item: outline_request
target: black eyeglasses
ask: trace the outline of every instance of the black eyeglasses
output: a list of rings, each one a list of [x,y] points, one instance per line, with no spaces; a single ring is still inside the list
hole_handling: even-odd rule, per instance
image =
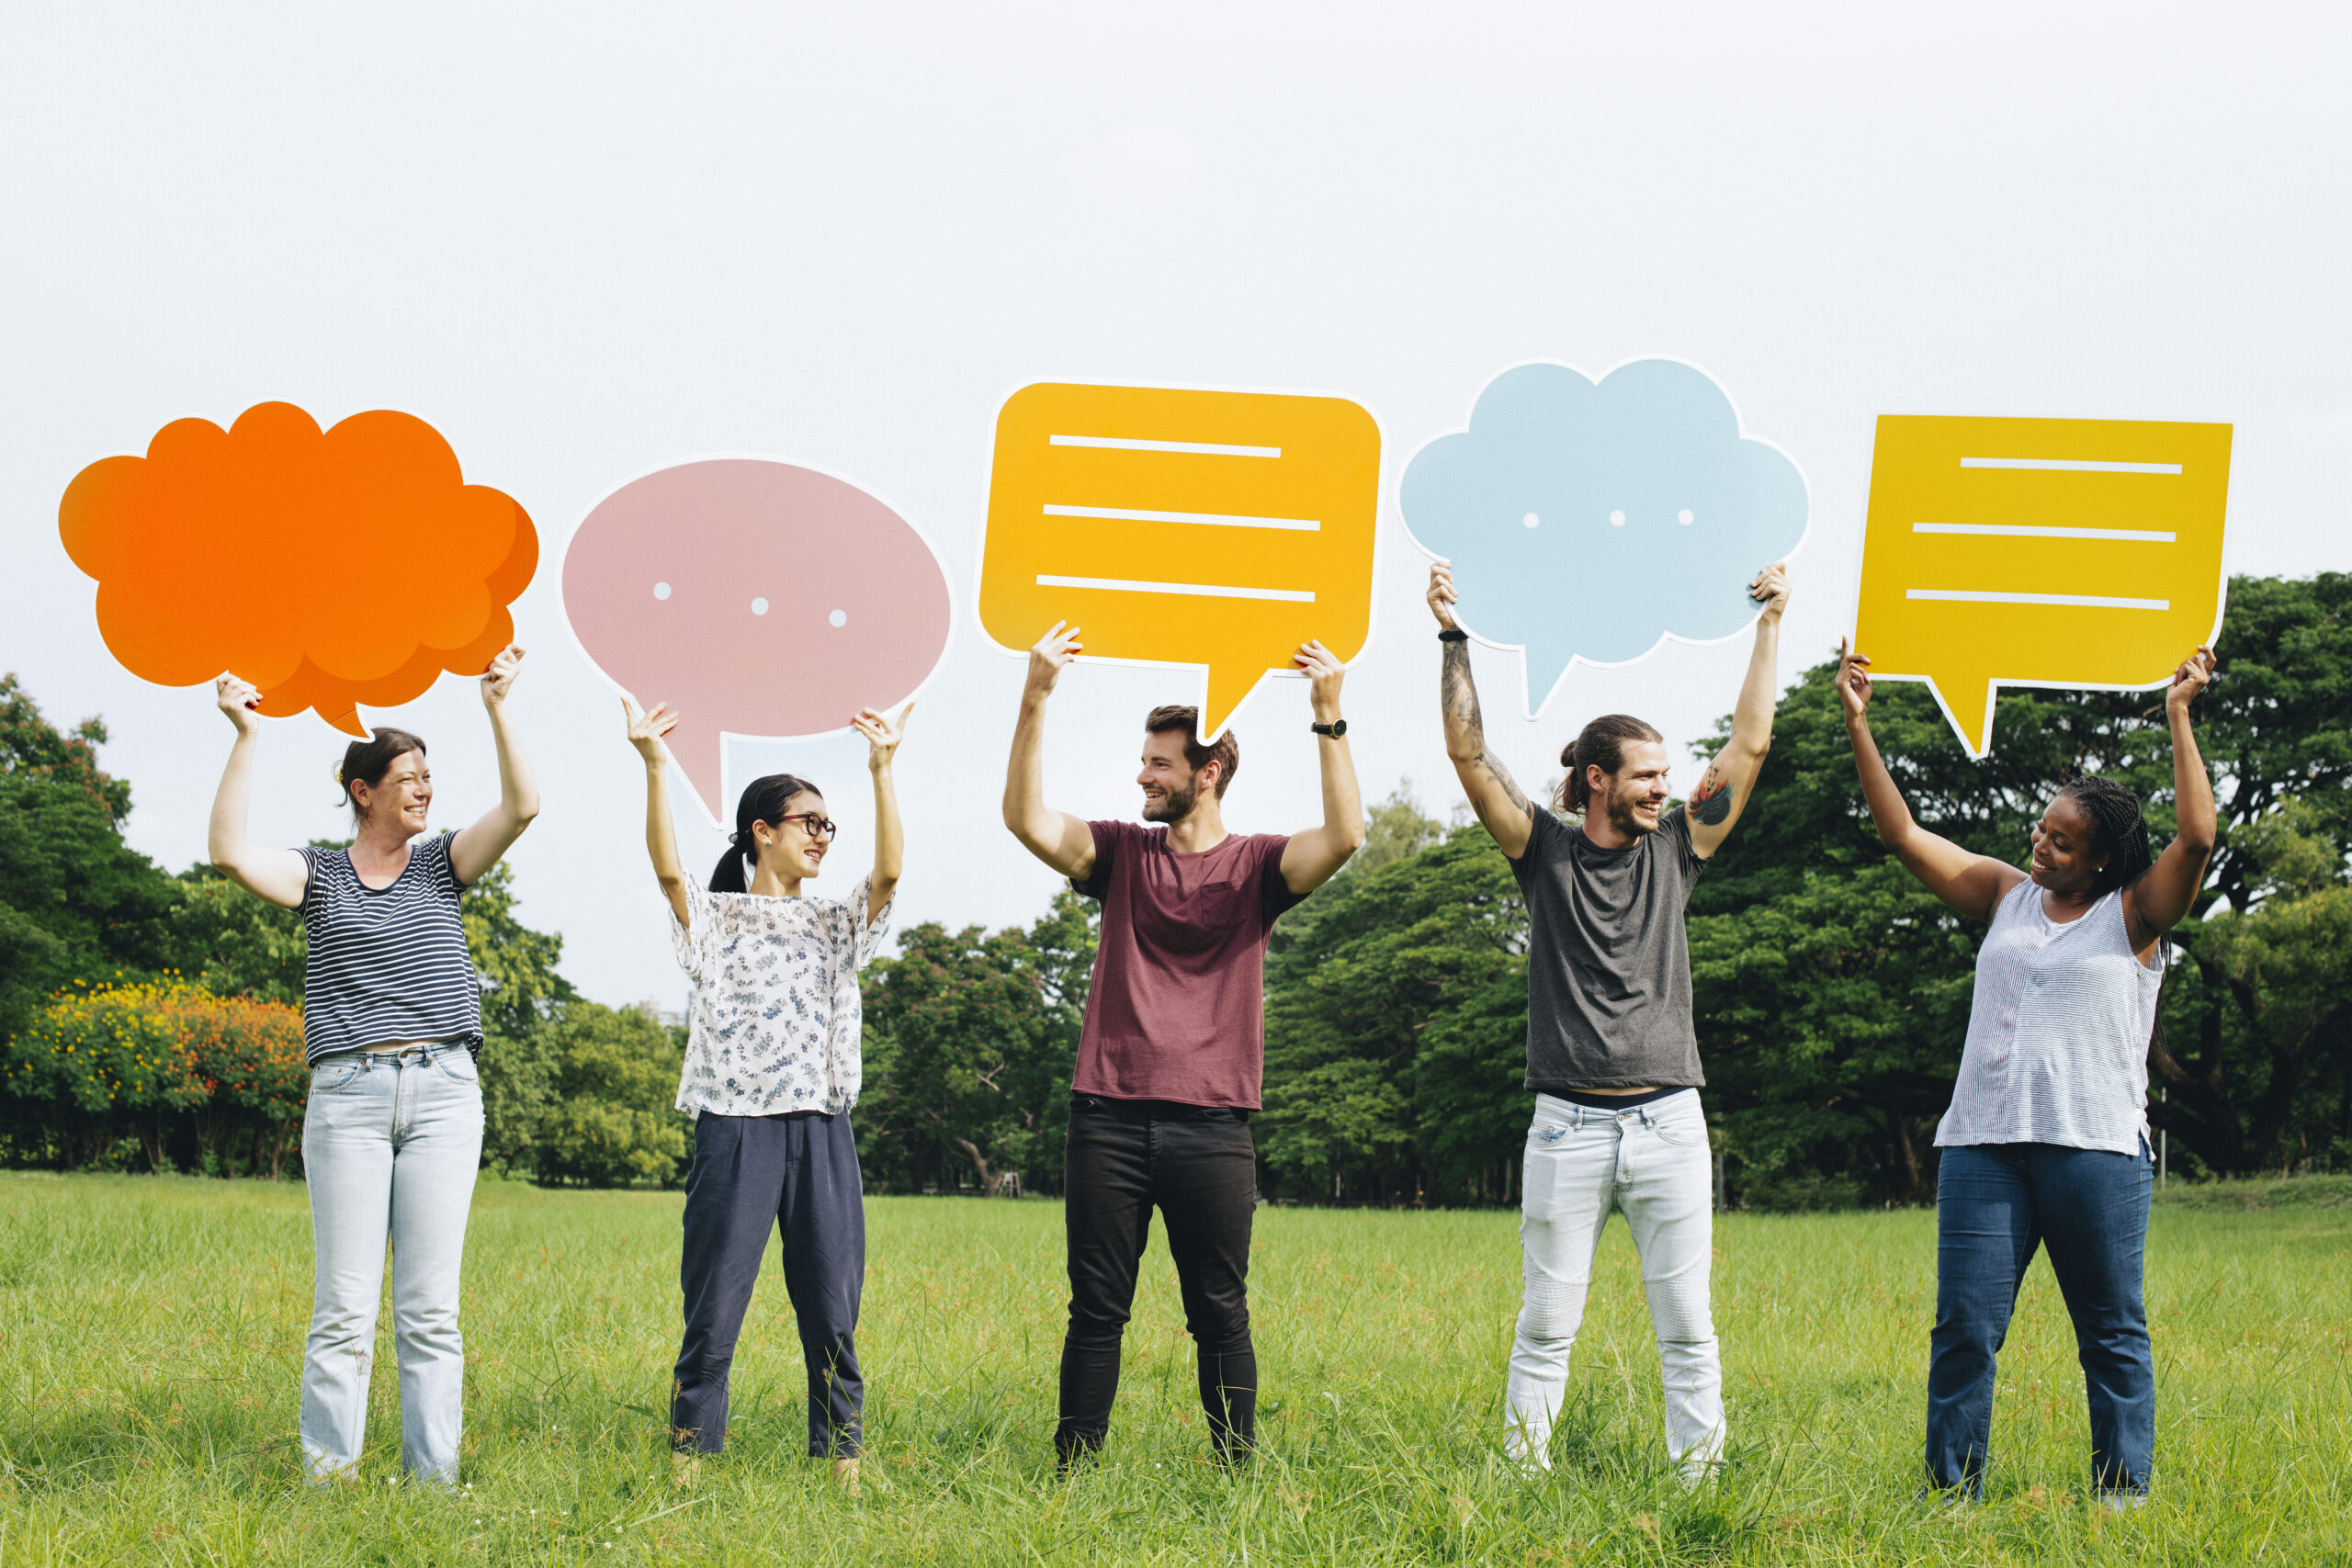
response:
[[[837,824],[816,812],[791,815],[779,818],[779,822],[793,822],[800,824],[803,831],[812,839],[830,840],[837,834]]]

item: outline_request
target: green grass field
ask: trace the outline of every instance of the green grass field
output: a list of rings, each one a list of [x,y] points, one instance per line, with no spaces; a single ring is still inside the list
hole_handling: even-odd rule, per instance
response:
[[[803,1455],[804,1383],[773,1252],[737,1362],[731,1449],[690,1496],[671,1491],[659,1417],[676,1333],[677,1194],[554,1192],[486,1181],[473,1208],[465,1315],[469,1366],[465,1496],[397,1486],[398,1406],[386,1315],[364,1482],[319,1493],[301,1486],[293,1431],[311,1269],[306,1199],[300,1185],[0,1173],[0,1562],[2352,1562],[2352,1182],[2170,1196],[2154,1219],[2150,1291],[2162,1399],[2156,1495],[2143,1510],[2114,1516],[2086,1499],[2087,1429],[2069,1327],[2045,1265],[2029,1281],[2002,1369],[1989,1498],[1956,1516],[1915,1496],[1934,1238],[1928,1213],[1732,1217],[1719,1227],[1715,1299],[1735,1433],[1721,1484],[1688,1495],[1664,1466],[1657,1365],[1630,1245],[1611,1230],[1549,1480],[1525,1483],[1498,1460],[1501,1373],[1517,1302],[1515,1215],[1261,1210],[1252,1281],[1263,1394],[1260,1462],[1236,1477],[1210,1469],[1171,1271],[1158,1243],[1148,1259],[1107,1463],[1069,1484],[1054,1479],[1048,1441],[1062,1296],[1059,1207],[1044,1201],[875,1199],[861,1349],[869,1384],[867,1490],[850,1501]]]

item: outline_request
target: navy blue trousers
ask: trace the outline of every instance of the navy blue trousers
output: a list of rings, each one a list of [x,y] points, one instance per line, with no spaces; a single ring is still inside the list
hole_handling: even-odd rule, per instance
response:
[[[1938,1316],[1931,1341],[1925,1461],[1931,1484],[1979,1492],[1988,1453],[1996,1363],[2024,1275],[2043,1241],[2075,1331],[2087,1396],[2095,1482],[2104,1491],[2144,1492],[2154,1448],[2154,1376],[2143,1294],[2143,1274],[2154,1167],[2143,1144],[2134,1156],[2036,1143],[1952,1146],[1942,1150],[1939,1176]]]
[[[718,1452],[726,1446],[729,1368],[772,1226],[781,1228],[786,1287],[797,1322],[808,1382],[808,1452],[815,1456],[853,1457],[861,1452],[863,1384],[854,1344],[865,1260],[862,1182],[849,1116],[806,1111],[762,1118],[700,1114],[686,1191],[681,1269],[685,1328],[674,1375],[671,1419],[673,1446],[684,1451]]]

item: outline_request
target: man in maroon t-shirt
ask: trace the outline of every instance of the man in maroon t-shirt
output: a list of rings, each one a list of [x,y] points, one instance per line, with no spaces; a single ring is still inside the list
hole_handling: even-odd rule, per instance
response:
[[[1163,705],[1148,715],[1140,774],[1143,818],[1164,829],[1076,818],[1045,805],[1041,759],[1045,708],[1060,671],[1083,646],[1059,622],[1033,649],[1008,771],[1003,819],[1027,849],[1102,905],[1100,942],[1076,1065],[1064,1178],[1071,1303],[1061,1365],[1057,1452],[1062,1467],[1104,1442],[1117,1382],[1121,1342],[1155,1203],[1160,1209],[1199,1361],[1199,1387],[1217,1459],[1242,1458],[1253,1441],[1257,1379],[1245,1290],[1257,1183],[1249,1115],[1259,1108],[1263,1051],[1261,957],[1273,920],[1333,875],[1363,841],[1363,812],[1339,705],[1343,667],[1319,642],[1302,645],[1295,661],[1307,676],[1321,766],[1322,825],[1291,836],[1227,834],[1220,801],[1238,764],[1238,742],[1229,728],[1212,747],[1199,743],[1194,708]]]

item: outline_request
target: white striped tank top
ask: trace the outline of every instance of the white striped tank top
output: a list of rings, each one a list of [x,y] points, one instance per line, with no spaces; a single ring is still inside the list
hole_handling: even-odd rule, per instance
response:
[[[373,890],[360,881],[345,849],[300,849],[310,873],[300,910],[309,937],[304,1012],[305,1053],[311,1064],[333,1053],[394,1043],[462,1039],[478,1053],[481,1043],[479,977],[469,951],[458,910],[463,892],[449,859],[450,834],[413,840],[408,864],[390,886]]]
[[[2055,923],[2045,913],[2041,888],[2028,878],[2002,898],[1977,958],[1968,1030],[1953,1098],[1934,1141],[1939,1146],[2028,1142],[2136,1155],[2146,1134],[2147,1055],[2163,974],[2161,963],[2142,964],[2131,950],[2121,893],[2110,891],[2074,922]]]

